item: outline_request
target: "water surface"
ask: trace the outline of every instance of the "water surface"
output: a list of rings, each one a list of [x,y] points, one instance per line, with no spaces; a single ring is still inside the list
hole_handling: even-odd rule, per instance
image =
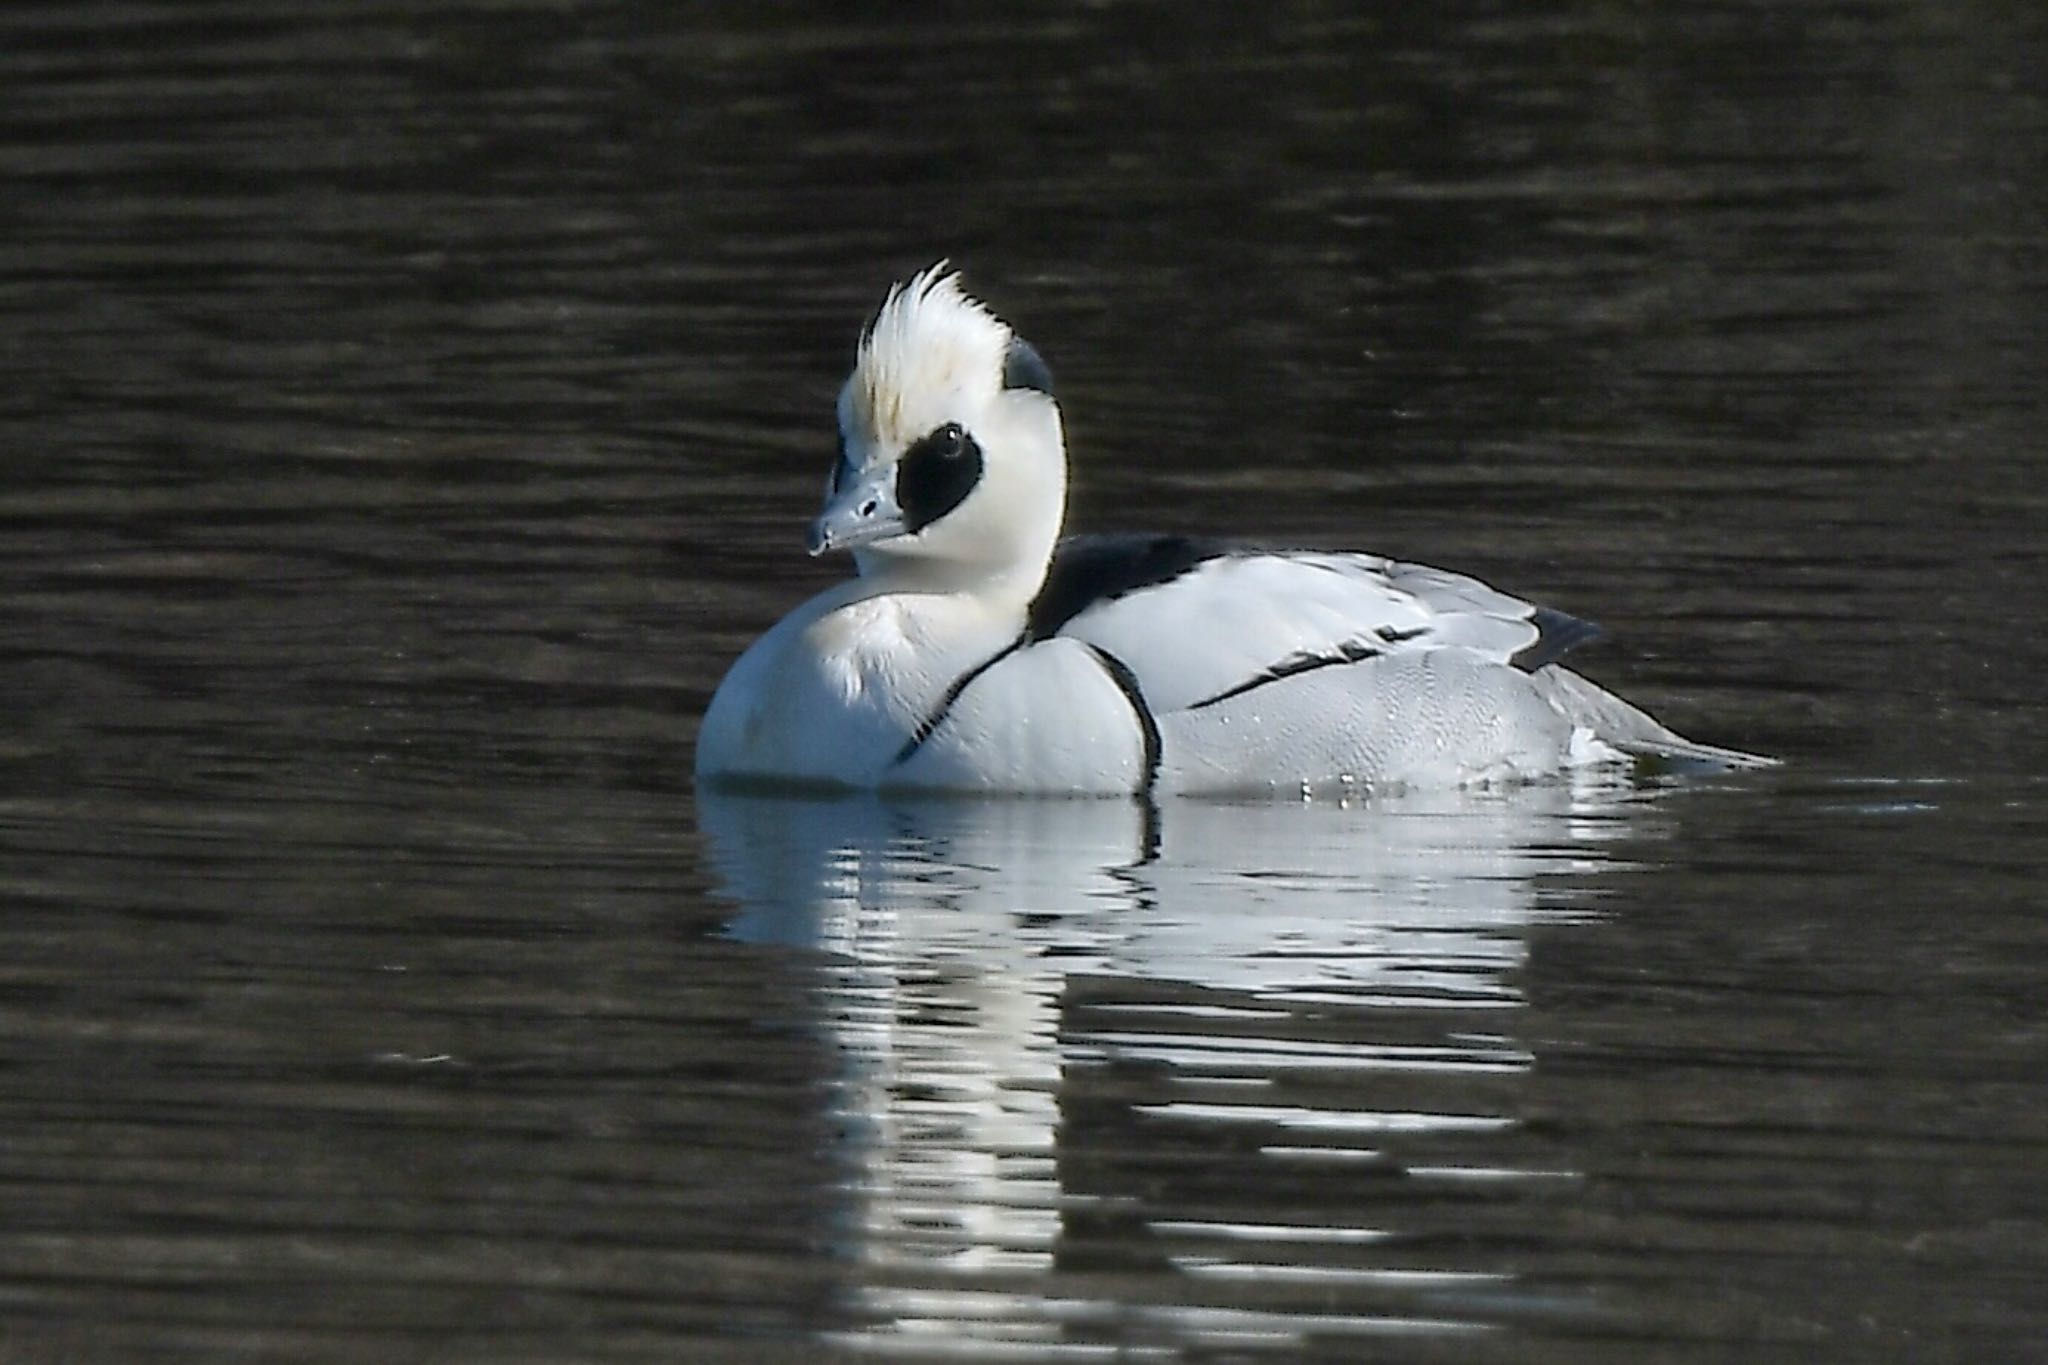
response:
[[[2048,1340],[2048,949],[2041,909],[2048,309],[2048,26],[2023,5],[1450,6],[1408,16],[1305,3],[1211,18],[1185,6],[1070,4],[855,24],[820,6],[443,3],[325,15],[230,1],[11,7],[0,19],[0,164],[10,184],[0,310],[0,1341],[10,1359],[583,1360],[970,1359],[2027,1360]],[[1783,754],[1784,770],[1714,781],[1291,806],[780,802],[697,796],[687,779],[694,725],[727,661],[839,567],[800,553],[831,453],[830,404],[859,324],[890,279],[947,253],[1052,361],[1075,450],[1073,520],[1368,548],[1468,570],[1611,628],[1586,670],[1696,736]]]

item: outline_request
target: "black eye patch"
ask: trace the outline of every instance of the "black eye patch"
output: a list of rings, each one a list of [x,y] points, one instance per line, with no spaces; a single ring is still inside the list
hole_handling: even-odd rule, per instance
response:
[[[914,534],[953,510],[968,496],[981,477],[983,462],[981,448],[958,423],[947,423],[926,435],[906,450],[896,472],[897,502],[908,530]]]

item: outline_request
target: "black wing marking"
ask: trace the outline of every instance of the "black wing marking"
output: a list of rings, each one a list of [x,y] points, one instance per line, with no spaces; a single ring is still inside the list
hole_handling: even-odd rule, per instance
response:
[[[1275,682],[1324,667],[1361,662],[1377,657],[1385,651],[1357,640],[1341,642],[1330,651],[1306,651],[1294,654],[1268,667],[1252,677],[1193,703],[1188,709],[1197,710],[1209,707]],[[1400,632],[1401,638],[1410,638],[1415,632]]]
[[[1027,611],[1026,637],[1031,641],[1046,639],[1090,606],[1145,588],[1172,581],[1205,562],[1229,554],[1229,547],[1219,540],[1156,533],[1073,536],[1057,545],[1044,584]]]
[[[1578,647],[1605,638],[1607,632],[1596,624],[1547,607],[1535,607],[1529,619],[1539,632],[1538,639],[1515,653],[1508,662],[1523,671],[1533,673]]]

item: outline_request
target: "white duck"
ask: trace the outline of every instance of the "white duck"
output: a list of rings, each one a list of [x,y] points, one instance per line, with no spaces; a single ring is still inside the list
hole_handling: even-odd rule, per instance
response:
[[[1457,574],[1362,553],[1256,550],[1176,535],[1060,536],[1066,493],[1066,451],[1049,372],[1037,353],[965,290],[942,262],[892,289],[861,341],[855,367],[838,400],[840,453],[809,551],[852,550],[859,576],[807,601],[746,650],[715,692],[695,752],[699,778],[724,783],[1058,795],[1307,793],[1519,781],[1632,758],[1751,767],[1771,760],[1693,743],[1554,661],[1599,629]]]

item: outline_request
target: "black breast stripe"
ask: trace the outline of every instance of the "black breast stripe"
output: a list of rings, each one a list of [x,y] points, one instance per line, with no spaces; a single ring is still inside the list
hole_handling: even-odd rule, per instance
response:
[[[1089,643],[1088,648],[1127,700],[1141,729],[1143,744],[1144,779],[1137,795],[1148,797],[1156,783],[1161,760],[1161,738],[1156,719],[1133,672],[1124,661],[1100,647]]]
[[[1026,643],[1025,637],[1021,636],[1004,648],[957,677],[931,712],[923,719],[892,761],[892,766],[899,766],[909,760],[937,730],[967,687],[986,670],[1018,650]]]

